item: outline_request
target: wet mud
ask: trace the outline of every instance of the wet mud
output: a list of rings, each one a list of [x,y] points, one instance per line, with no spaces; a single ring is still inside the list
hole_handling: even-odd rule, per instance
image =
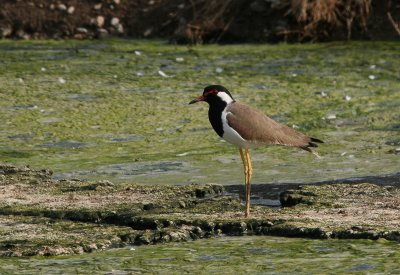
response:
[[[261,235],[326,239],[332,238],[345,239],[384,239],[400,242],[400,225],[398,218],[400,207],[400,190],[398,184],[380,185],[366,181],[354,183],[309,184],[273,190],[279,193],[279,202],[270,198],[270,207],[255,203],[252,208],[252,217],[245,219],[243,213],[243,203],[231,187],[209,184],[198,185],[194,184],[176,186],[142,185],[131,183],[115,184],[109,181],[92,181],[53,179],[51,170],[45,169],[36,171],[26,167],[17,167],[10,165],[0,165],[0,256],[18,256],[78,254],[117,247],[187,241],[224,235],[234,236],[253,235]]]

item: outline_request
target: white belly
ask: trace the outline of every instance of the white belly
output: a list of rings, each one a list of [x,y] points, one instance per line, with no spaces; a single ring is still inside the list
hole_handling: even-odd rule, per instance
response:
[[[247,141],[240,136],[239,133],[229,126],[226,118],[228,113],[224,110],[222,113],[222,118],[223,130],[224,132],[222,138],[228,142],[241,148],[247,148],[245,149],[257,147],[258,145],[262,145],[256,143]]]

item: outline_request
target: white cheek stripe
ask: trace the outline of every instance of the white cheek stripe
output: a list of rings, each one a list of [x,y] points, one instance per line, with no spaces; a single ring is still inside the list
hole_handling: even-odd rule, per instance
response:
[[[227,103],[227,104],[231,104],[229,103],[233,102],[233,100],[227,93],[223,92],[219,92],[218,91],[217,96],[221,98],[221,100]]]

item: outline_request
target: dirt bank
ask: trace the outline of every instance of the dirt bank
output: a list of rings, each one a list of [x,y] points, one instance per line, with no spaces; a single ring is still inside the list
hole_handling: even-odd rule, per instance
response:
[[[350,1],[332,0],[324,2],[318,1],[263,0],[245,1],[208,1],[170,0],[166,1],[156,0],[146,1],[136,0],[132,1],[114,0],[82,1],[73,0],[53,1],[40,0],[22,1],[3,0],[0,9],[0,38],[20,38],[25,39],[64,38],[98,38],[112,36],[139,38],[159,38],[168,39],[174,42],[194,43],[211,42],[241,42],[318,41],[356,39],[377,40],[398,40],[400,36],[400,6],[393,1],[368,0],[358,1]],[[317,3],[322,3],[322,7],[316,7]]]

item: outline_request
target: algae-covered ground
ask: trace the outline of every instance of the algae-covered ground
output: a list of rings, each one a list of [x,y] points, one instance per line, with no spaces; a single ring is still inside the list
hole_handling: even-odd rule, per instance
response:
[[[364,256],[388,255],[386,259],[396,259],[400,233],[398,218],[400,199],[398,175],[400,164],[400,107],[400,44],[395,42],[358,42],[303,45],[238,45],[176,46],[157,41],[115,40],[94,41],[0,41],[0,160],[1,164],[0,175],[0,254],[4,256],[46,256],[81,253],[134,245],[167,243],[230,235],[259,235],[313,238],[327,240],[328,258],[341,253],[330,249],[330,239],[372,239],[378,251]],[[273,199],[277,199],[277,190],[284,190],[280,198],[283,208],[253,205],[251,219],[243,218],[243,203],[229,191],[241,189],[243,178],[240,158],[236,148],[221,141],[208,124],[206,104],[187,105],[208,83],[225,85],[237,99],[256,107],[277,120],[325,141],[317,150],[323,159],[317,159],[303,151],[281,147],[266,147],[251,151],[254,168],[253,182],[259,186],[270,184],[276,187]],[[303,244],[320,247],[304,239],[275,254],[277,260],[300,257],[292,251],[314,257],[321,249],[308,248],[304,250]],[[110,251],[110,262],[119,256],[138,266],[162,266],[157,261],[149,263],[153,252],[142,253],[144,258],[130,256],[130,249]],[[336,178],[388,175],[395,179],[393,186],[376,185],[367,180],[356,184],[337,184]],[[0,272],[9,272],[21,265],[28,275],[37,263],[9,260],[0,259]],[[340,261],[343,272],[364,270],[386,272],[386,268]],[[267,272],[264,262],[249,270],[253,272]],[[347,252],[353,260],[357,251],[352,245]],[[355,244],[364,252],[368,244],[363,241]],[[176,265],[199,259],[183,257]],[[209,259],[220,262],[225,256],[212,255]],[[292,182],[305,184],[299,189],[290,188]],[[107,263],[97,254],[91,260]],[[179,249],[170,246],[179,260]],[[167,261],[168,268],[174,273],[174,265]],[[78,265],[90,260],[83,257]],[[326,184],[307,184],[322,181]],[[53,270],[44,268],[44,274]]]
[[[255,172],[253,183],[305,182],[398,172],[399,161],[400,97],[400,44],[396,42],[360,42],[295,45],[227,45],[183,46],[169,45],[162,41],[120,40],[76,41],[5,41],[0,41],[0,115],[3,121],[0,125],[0,161],[20,165],[29,165],[37,169],[48,167],[54,170],[56,177],[104,180],[116,182],[134,181],[142,183],[179,184],[212,182],[220,184],[241,184],[243,180],[239,155],[236,148],[221,141],[208,124],[206,104],[188,105],[189,101],[200,94],[207,84],[220,84],[226,86],[237,99],[258,108],[275,119],[325,141],[319,149],[322,160],[317,160],[305,152],[279,147],[260,148],[252,151]]]
[[[368,183],[354,184],[340,184],[306,185],[299,189],[288,190],[282,193],[280,198],[283,208],[269,208],[257,205],[253,206],[251,218],[244,218],[242,203],[239,199],[225,192],[222,185],[191,185],[179,186],[123,184],[114,184],[108,181],[91,182],[76,180],[59,180],[51,179],[51,172],[47,170],[36,171],[25,167],[20,168],[4,164],[0,168],[0,256],[19,256],[77,254],[102,249],[125,246],[187,241],[224,235],[240,236],[245,235],[261,235],[310,238],[319,239],[385,239],[391,241],[400,242],[400,225],[398,218],[400,199],[400,188],[386,187]]]

